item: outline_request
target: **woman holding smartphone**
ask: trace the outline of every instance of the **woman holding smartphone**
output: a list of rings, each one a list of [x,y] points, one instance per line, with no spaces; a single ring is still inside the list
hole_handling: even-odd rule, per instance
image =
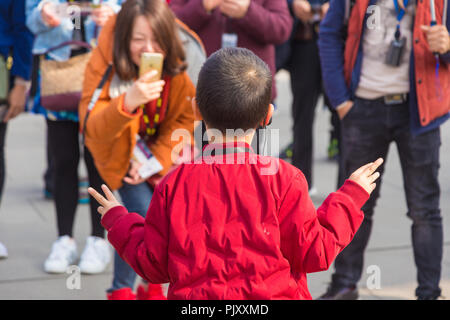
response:
[[[148,178],[142,175],[142,163],[136,155],[137,146],[148,148],[153,155],[152,163],[156,165],[157,176],[164,176],[173,164],[173,149],[181,142],[172,140],[172,132],[177,129],[185,129],[192,134],[194,129],[194,117],[190,101],[195,95],[195,87],[186,72],[185,53],[178,34],[178,25],[172,12],[164,1],[156,0],[127,0],[117,16],[109,20],[99,37],[98,46],[94,51],[85,72],[85,79],[79,113],[82,127],[85,131],[85,143],[91,152],[100,175],[112,190],[117,190],[123,203],[132,211],[145,217],[153,192],[152,184]],[[107,299],[136,299],[133,289],[136,273],[115,253],[113,286],[107,291]],[[155,80],[156,72],[152,71],[140,75],[141,56],[145,53],[161,53],[164,59],[161,79]],[[142,284],[138,288],[137,299],[164,299],[160,285]],[[105,81],[97,100],[93,99],[94,93],[104,78]]]
[[[79,201],[79,181],[78,170],[81,152],[82,153],[90,185],[99,185],[103,183],[93,163],[92,157],[87,150],[80,150],[78,113],[76,109],[53,111],[43,107],[41,80],[40,75],[36,80],[36,93],[34,97],[32,112],[43,115],[46,120],[50,180],[55,206],[58,238],[52,244],[50,253],[44,263],[45,272],[54,274],[59,273],[66,273],[67,267],[78,261],[81,272],[88,274],[96,274],[104,272],[111,260],[111,250],[105,238],[105,233],[97,213],[95,201],[90,201],[89,207],[91,224],[91,232],[86,240],[86,244],[78,260],[78,247],[73,234],[75,218]],[[86,53],[89,49],[75,44],[82,42],[92,44],[96,41],[97,35],[108,19],[116,11],[121,10],[118,0],[89,1],[92,5],[102,3],[99,7],[93,10],[91,15],[81,15],[78,22],[66,15],[68,6],[77,4],[66,0],[25,0],[26,25],[35,36],[32,53],[39,59],[44,56],[46,60],[51,60],[63,62]],[[73,44],[60,47],[57,46],[73,42]],[[36,73],[41,74],[42,70]]]

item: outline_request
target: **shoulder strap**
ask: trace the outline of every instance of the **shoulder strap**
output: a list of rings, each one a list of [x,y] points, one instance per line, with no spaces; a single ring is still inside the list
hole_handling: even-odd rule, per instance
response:
[[[60,44],[56,46],[50,48],[42,54],[44,54],[44,55],[49,53],[50,52],[61,48],[70,45],[79,45],[77,46],[83,47],[89,50],[93,47],[89,44],[85,42],[81,41],[77,41],[71,40],[73,41],[67,41]]]
[[[89,115],[99,98],[103,88],[106,82],[109,77],[112,70],[112,64],[109,64],[104,74],[103,75],[101,80],[94,92],[90,101],[88,105],[84,120],[84,124],[82,130],[82,140],[84,146],[85,136],[86,126]]]

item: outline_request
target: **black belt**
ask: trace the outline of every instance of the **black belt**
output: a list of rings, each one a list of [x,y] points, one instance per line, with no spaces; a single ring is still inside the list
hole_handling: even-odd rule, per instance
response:
[[[399,105],[403,104],[407,102],[409,98],[409,93],[402,93],[400,94],[392,94],[386,95],[376,99],[369,99],[358,97],[356,97],[357,99],[369,101],[378,101],[383,103],[386,105]]]

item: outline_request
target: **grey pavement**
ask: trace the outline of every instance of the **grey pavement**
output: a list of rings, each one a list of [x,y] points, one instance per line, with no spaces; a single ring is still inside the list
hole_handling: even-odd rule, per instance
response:
[[[39,115],[24,114],[9,123],[7,138],[7,175],[4,193],[0,210],[0,239],[8,248],[10,258],[0,261],[0,299],[72,299],[101,300],[105,299],[105,291],[111,283],[113,266],[109,266],[105,273],[98,275],[80,275],[80,289],[69,289],[67,283],[70,278],[70,274],[52,275],[46,274],[43,269],[43,263],[49,253],[51,245],[57,236],[55,215],[53,202],[43,198],[43,175],[46,165],[45,141],[46,129],[45,120]],[[406,207],[399,162],[396,147],[392,145],[388,156],[381,194],[375,213],[373,232],[366,252],[364,271],[359,286],[361,299],[414,299],[414,290],[416,286],[416,271],[412,252],[410,232],[411,221],[406,217]],[[330,126],[330,113],[319,104],[316,113],[315,129],[314,174],[314,186],[319,192],[312,198],[318,207],[328,194],[335,190],[337,171],[336,163],[327,160],[326,155]],[[441,206],[444,224],[444,251],[441,286],[444,299],[450,299],[450,225],[448,221],[450,210],[450,126],[447,122],[442,128],[441,168],[440,175],[442,197]],[[279,129],[280,137],[280,146],[284,147],[291,139],[291,127],[292,123],[290,110],[291,96],[289,88],[289,75],[281,71],[277,76],[277,85],[279,92],[279,97],[276,102],[278,107],[270,127]],[[90,232],[90,219],[87,205],[79,205],[74,226],[74,234],[80,255]],[[320,296],[326,289],[333,271],[333,266],[327,271],[308,275],[308,285],[313,298]],[[85,175],[85,169],[80,161],[80,176]],[[372,281],[375,275],[379,275],[378,282]]]

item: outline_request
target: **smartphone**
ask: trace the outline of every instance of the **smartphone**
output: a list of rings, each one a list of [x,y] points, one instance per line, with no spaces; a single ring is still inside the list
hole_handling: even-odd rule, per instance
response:
[[[156,76],[154,78],[155,81],[161,79],[164,59],[164,56],[160,53],[142,53],[141,58],[141,62],[139,70],[139,75],[141,76],[151,70],[155,70],[158,72]]]

